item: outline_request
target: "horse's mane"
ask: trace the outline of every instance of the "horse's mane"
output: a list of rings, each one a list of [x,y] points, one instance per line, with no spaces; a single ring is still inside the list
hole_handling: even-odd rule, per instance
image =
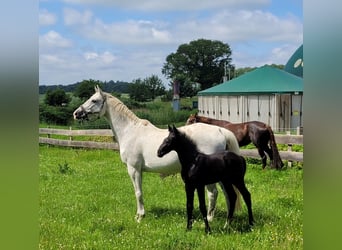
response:
[[[179,136],[181,137],[181,141],[186,143],[182,143],[184,151],[191,153],[188,151],[192,151],[192,153],[196,152],[197,153],[201,153],[196,144],[187,134],[183,132],[178,130]]]
[[[221,120],[207,117],[201,116],[196,115],[196,118],[199,118],[201,122],[205,121],[209,123],[219,123],[219,124],[223,123],[227,124],[231,124],[231,122],[225,120]]]
[[[146,126],[151,123],[149,121],[145,119],[141,119],[134,114],[124,103],[115,97],[108,93],[105,93],[107,102],[119,113],[121,113],[123,114],[130,119],[136,124],[140,124],[144,126]]]

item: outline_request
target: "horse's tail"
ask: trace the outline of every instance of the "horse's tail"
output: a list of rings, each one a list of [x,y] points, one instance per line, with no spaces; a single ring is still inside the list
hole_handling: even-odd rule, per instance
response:
[[[241,194],[237,188],[233,185],[233,187],[237,195],[237,198],[235,207],[235,211],[240,211],[242,209],[241,204]],[[247,168],[247,164],[245,158],[242,156],[240,156],[242,163],[242,164],[243,178],[244,178]]]
[[[234,133],[227,129],[221,127],[220,130],[221,133],[225,136],[226,140],[226,150],[236,153],[238,155],[240,155],[240,150],[238,142],[234,134]]]
[[[270,145],[272,152],[273,157],[273,161],[271,163],[273,168],[280,169],[284,166],[284,163],[283,163],[278,150],[277,145],[275,141],[274,133],[273,132],[270,126],[267,126],[268,132],[269,130],[270,138]]]

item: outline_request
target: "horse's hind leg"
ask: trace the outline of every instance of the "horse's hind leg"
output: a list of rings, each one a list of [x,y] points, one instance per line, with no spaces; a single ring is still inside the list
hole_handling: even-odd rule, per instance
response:
[[[141,221],[145,214],[143,198],[142,187],[142,180],[141,171],[139,171],[135,168],[127,164],[127,166],[128,172],[133,184],[135,192],[135,194],[137,202],[137,211],[136,218],[137,222],[141,222]]]
[[[264,169],[266,166],[267,162],[267,158],[265,154],[263,149],[259,146],[257,146],[258,152],[262,160],[262,168]]]
[[[234,184],[239,190],[241,194],[242,195],[245,202],[248,210],[249,220],[249,224],[252,225],[253,225],[254,221],[252,210],[252,208],[251,195],[246,186],[243,180],[242,181],[238,183],[234,183]]]
[[[212,221],[213,219],[216,205],[217,195],[218,197],[218,192],[216,186],[216,184],[211,184],[206,186],[207,190],[208,200],[208,212],[207,217],[208,221]]]
[[[207,211],[205,201],[204,186],[201,186],[197,188],[198,197],[199,201],[199,206],[205,225],[205,231],[206,233],[210,233],[211,231],[207,218]]]
[[[270,159],[271,164],[270,164],[273,168],[274,166],[274,164],[273,153],[271,149],[272,148],[269,148],[267,144],[264,146],[264,151],[266,152]]]
[[[229,203],[229,207],[226,208],[228,209],[227,216],[227,220],[225,226],[225,227],[232,221],[235,208],[235,204],[236,202],[237,196],[232,184],[227,182],[222,182],[222,184],[225,190],[228,195]]]

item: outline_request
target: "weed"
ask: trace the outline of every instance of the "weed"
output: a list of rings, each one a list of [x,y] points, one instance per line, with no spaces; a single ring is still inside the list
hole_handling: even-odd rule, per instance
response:
[[[60,164],[59,162],[58,167],[59,173],[64,174],[70,174],[74,172],[74,171],[69,165],[67,162],[64,162],[64,164]]]

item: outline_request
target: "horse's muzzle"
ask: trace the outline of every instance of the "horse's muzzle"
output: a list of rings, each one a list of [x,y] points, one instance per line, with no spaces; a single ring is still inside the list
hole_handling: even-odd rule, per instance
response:
[[[84,110],[79,108],[80,109],[75,110],[73,114],[74,119],[77,120],[82,120],[87,119],[87,114]]]
[[[161,158],[162,157],[166,154],[163,152],[161,151],[163,150],[158,149],[157,154],[157,156]]]

